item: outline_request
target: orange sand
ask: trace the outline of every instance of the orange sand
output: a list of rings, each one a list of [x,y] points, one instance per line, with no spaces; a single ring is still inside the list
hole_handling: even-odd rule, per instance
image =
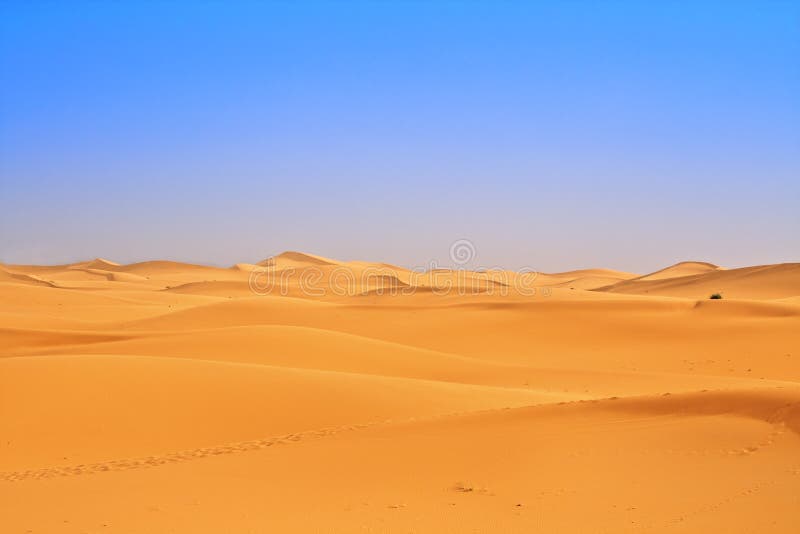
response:
[[[800,523],[800,263],[727,269],[689,261],[645,276],[597,268],[531,277],[498,271],[475,273],[442,270],[421,274],[384,264],[344,262],[293,252],[260,262],[223,269],[162,261],[123,265],[101,259],[65,266],[0,265],[0,533],[545,532],[796,532]],[[253,280],[266,273],[283,283],[255,294]],[[707,300],[716,291],[723,300]]]

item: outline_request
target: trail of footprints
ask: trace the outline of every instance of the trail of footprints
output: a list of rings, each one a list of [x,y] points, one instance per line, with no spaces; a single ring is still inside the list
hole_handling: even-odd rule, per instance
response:
[[[676,516],[660,525],[650,525],[650,528],[657,528],[661,530],[666,527],[673,526],[701,515],[718,512],[727,506],[734,505],[744,499],[755,496],[763,490],[773,486],[779,482],[776,480],[763,480],[729,495],[722,499],[685,512]],[[787,471],[793,475],[800,475],[800,467],[795,467]]]
[[[218,446],[192,449],[167,454],[76,465],[34,469],[21,471],[0,472],[0,481],[12,482],[30,479],[43,479],[66,476],[74,476],[107,472],[149,468],[215,456],[259,450],[273,446],[330,436],[344,432],[360,430],[372,427],[394,423],[435,420],[468,415],[497,412],[512,409],[507,407],[501,408],[444,414],[428,417],[412,417],[402,421],[389,419],[381,421],[344,425],[293,433],[262,439],[230,443]]]
[[[12,482],[30,479],[43,479],[66,476],[72,476],[155,467],[215,456],[261,450],[269,447],[331,436],[344,432],[361,430],[372,427],[394,423],[441,419],[471,414],[490,413],[511,408],[502,408],[465,412],[458,412],[427,417],[412,417],[401,421],[389,419],[386,420],[327,427],[321,429],[297,432],[263,439],[230,443],[217,446],[193,449],[160,455],[76,465],[34,469],[21,471],[0,472],[0,481]]]
[[[155,467],[208,457],[260,450],[273,446],[330,436],[344,432],[360,430],[376,426],[402,422],[388,418],[387,420],[336,426],[287,434],[263,439],[238,442],[216,446],[186,450],[167,454],[76,465],[34,469],[21,471],[0,472],[0,481],[14,482],[29,479],[43,479],[66,476],[70,476]],[[713,454],[746,455],[755,453],[760,449],[773,444],[777,438],[788,430],[785,424],[776,417],[800,403],[791,403],[776,412],[773,418],[773,429],[764,440],[755,445],[735,450],[699,451],[692,451],[688,454]],[[444,414],[428,417],[414,417],[406,419],[405,422],[442,419],[467,415],[485,414],[494,412],[510,410],[510,408],[501,408]],[[618,396],[604,399],[562,401],[554,404],[560,405],[610,401],[617,400]],[[680,451],[667,450],[666,453],[676,453]]]
[[[231,443],[219,446],[186,450],[173,453],[136,458],[115,460],[105,462],[11,472],[0,473],[0,480],[7,481],[18,481],[28,479],[42,479],[65,476],[70,476],[155,467],[208,457],[258,450],[273,446],[333,435],[342,432],[363,429],[379,423],[367,423],[347,425],[303,432],[294,433],[263,439]]]
[[[412,417],[401,421],[393,419],[328,427],[320,429],[293,433],[262,439],[230,443],[218,446],[192,449],[166,454],[77,465],[35,469],[20,471],[0,472],[0,481],[12,482],[30,479],[43,479],[66,476],[71,476],[156,467],[208,457],[259,450],[273,446],[330,436],[344,432],[360,430],[372,427],[396,423],[443,419],[451,417],[489,413],[512,409],[506,408],[491,409],[443,414],[427,417]]]

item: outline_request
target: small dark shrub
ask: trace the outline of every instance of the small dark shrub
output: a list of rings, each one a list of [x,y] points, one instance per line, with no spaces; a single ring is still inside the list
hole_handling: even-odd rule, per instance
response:
[[[709,298],[714,300],[723,298],[721,294],[719,293],[713,293]]]

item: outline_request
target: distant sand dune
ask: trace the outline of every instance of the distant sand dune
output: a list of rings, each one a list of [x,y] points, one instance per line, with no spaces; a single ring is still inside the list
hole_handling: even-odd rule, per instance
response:
[[[680,262],[674,265],[634,279],[640,281],[650,281],[667,279],[688,276],[705,274],[725,269],[712,263],[705,262],[687,261],[685,262]]]
[[[707,298],[710,294],[718,292],[725,298],[782,298],[796,296],[800,290],[800,263],[785,263],[787,264],[772,265],[723,270],[709,267],[703,272],[666,278],[660,277],[655,278],[651,276],[625,281],[599,289],[599,290],[621,293],[684,297],[693,298]]]
[[[113,270],[121,266],[120,264],[112,261],[101,258],[97,258],[87,262],[78,263],[68,266],[71,268],[88,269]]]
[[[263,267],[283,268],[290,267],[320,266],[325,265],[339,265],[340,262],[319,256],[303,253],[291,251],[287,251],[276,256],[264,260],[257,264]]]
[[[44,286],[51,287],[55,287],[55,284],[40,277],[35,275],[13,272],[7,271],[3,269],[0,269],[0,282],[21,283]]]

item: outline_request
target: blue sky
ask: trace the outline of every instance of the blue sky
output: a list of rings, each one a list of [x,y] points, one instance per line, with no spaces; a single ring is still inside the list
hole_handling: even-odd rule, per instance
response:
[[[478,266],[531,267],[547,271],[599,266],[644,272],[688,258],[731,266],[800,260],[800,5],[796,2],[451,1],[329,2],[3,2],[0,11],[0,262],[58,263],[100,256],[123,262],[160,258],[225,265],[294,249],[345,259],[379,260],[412,266],[434,261],[447,265],[449,244],[464,237],[475,242]]]

